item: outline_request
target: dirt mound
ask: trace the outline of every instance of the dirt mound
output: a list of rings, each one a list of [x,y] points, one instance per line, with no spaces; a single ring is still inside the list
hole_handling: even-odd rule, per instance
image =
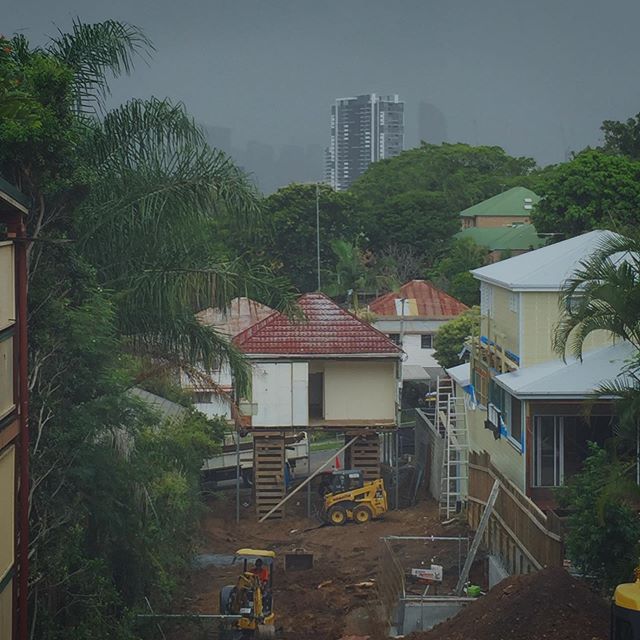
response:
[[[604,640],[608,637],[608,609],[604,601],[592,592],[581,582],[575,579],[562,569],[549,569],[529,575],[509,578],[496,586],[485,596],[465,608],[456,617],[436,626],[430,631],[410,634],[407,638],[411,640],[503,640],[516,638],[520,640]]]

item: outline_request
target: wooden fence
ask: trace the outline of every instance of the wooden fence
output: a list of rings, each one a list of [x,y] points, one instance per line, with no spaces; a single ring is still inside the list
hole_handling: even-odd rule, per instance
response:
[[[486,532],[484,542],[491,552],[500,556],[506,568],[513,574],[522,574],[546,567],[563,566],[564,550],[560,522],[556,517],[545,515],[536,505],[492,465],[489,454],[471,452],[469,458],[469,476],[468,521],[471,528],[476,530],[495,479],[499,480],[501,484],[500,492]]]

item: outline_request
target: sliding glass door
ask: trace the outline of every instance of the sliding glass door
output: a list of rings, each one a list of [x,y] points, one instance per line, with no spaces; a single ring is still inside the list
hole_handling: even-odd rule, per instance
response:
[[[536,416],[534,424],[534,453],[533,457],[534,475],[534,485],[541,487],[562,485],[564,480],[564,431],[563,416]]]

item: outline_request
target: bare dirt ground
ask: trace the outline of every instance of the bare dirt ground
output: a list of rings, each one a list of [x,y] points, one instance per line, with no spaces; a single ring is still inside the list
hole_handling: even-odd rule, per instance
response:
[[[384,624],[378,619],[376,585],[366,588],[353,586],[360,582],[378,581],[378,559],[382,549],[381,537],[392,535],[445,535],[449,536],[466,535],[466,528],[456,523],[445,528],[440,524],[435,502],[423,501],[413,508],[388,512],[384,519],[361,525],[350,523],[340,527],[326,526],[307,530],[318,525],[318,521],[306,519],[306,497],[293,498],[284,519],[258,523],[252,505],[242,508],[240,524],[235,523],[235,494],[231,491],[215,495],[208,501],[208,509],[203,519],[203,538],[200,553],[231,554],[241,547],[265,548],[277,552],[277,564],[274,576],[274,605],[278,623],[286,640],[337,640],[347,635],[384,637]],[[175,608],[183,612],[213,613],[218,611],[218,595],[222,586],[234,583],[238,567],[224,566],[208,566],[192,571],[183,591],[184,595]],[[399,560],[404,568],[428,566],[432,561],[445,566],[445,580],[440,589],[444,594],[456,580],[459,557],[458,542],[402,543],[394,544]],[[309,571],[284,572],[284,553],[300,548],[314,555],[314,568]],[[242,494],[242,501],[247,504],[251,500],[249,492]],[[187,634],[180,634],[180,639],[192,640]]]
[[[609,637],[608,620],[608,608],[603,599],[589,590],[585,583],[572,577],[564,569],[554,568],[545,570],[526,576],[511,577],[498,584],[484,597],[468,606],[454,618],[438,625],[428,632],[409,634],[407,640],[555,640],[604,640]]]

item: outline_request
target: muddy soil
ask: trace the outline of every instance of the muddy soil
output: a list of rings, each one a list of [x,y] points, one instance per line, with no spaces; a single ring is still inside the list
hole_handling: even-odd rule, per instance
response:
[[[233,583],[238,569],[225,563],[224,557],[243,547],[265,548],[277,552],[277,564],[274,576],[274,605],[279,625],[286,640],[336,640],[347,635],[384,638],[385,624],[380,620],[377,593],[379,558],[382,548],[381,537],[390,535],[417,536],[433,535],[466,536],[466,528],[459,523],[443,527],[439,522],[437,504],[425,500],[413,508],[387,513],[384,519],[361,525],[350,523],[340,527],[318,526],[318,521],[306,518],[306,498],[293,499],[284,519],[258,524],[249,492],[242,495],[241,522],[235,523],[235,495],[232,491],[218,493],[209,500],[207,512],[202,521],[203,537],[200,552],[201,561],[196,563],[182,591],[184,595],[173,610],[206,613],[218,612],[218,595],[222,586]],[[458,542],[394,542],[397,559],[407,572],[413,567],[428,567],[432,562],[445,566],[445,581],[438,587],[440,594],[449,592],[456,580],[458,562],[464,562],[466,542],[462,544],[462,556],[460,560]],[[284,553],[300,548],[314,555],[314,568],[309,571],[284,572]],[[354,586],[361,582],[374,582],[368,586]],[[182,634],[180,639],[191,640],[190,636]],[[415,588],[421,590],[425,587],[416,583]],[[207,554],[214,554],[210,563]]]
[[[548,569],[528,576],[511,577],[497,585],[485,596],[467,607],[455,617],[435,627],[429,632],[414,633],[407,636],[407,640],[602,640],[608,639],[608,607],[603,599],[589,590],[586,584],[572,577],[562,569]]]

